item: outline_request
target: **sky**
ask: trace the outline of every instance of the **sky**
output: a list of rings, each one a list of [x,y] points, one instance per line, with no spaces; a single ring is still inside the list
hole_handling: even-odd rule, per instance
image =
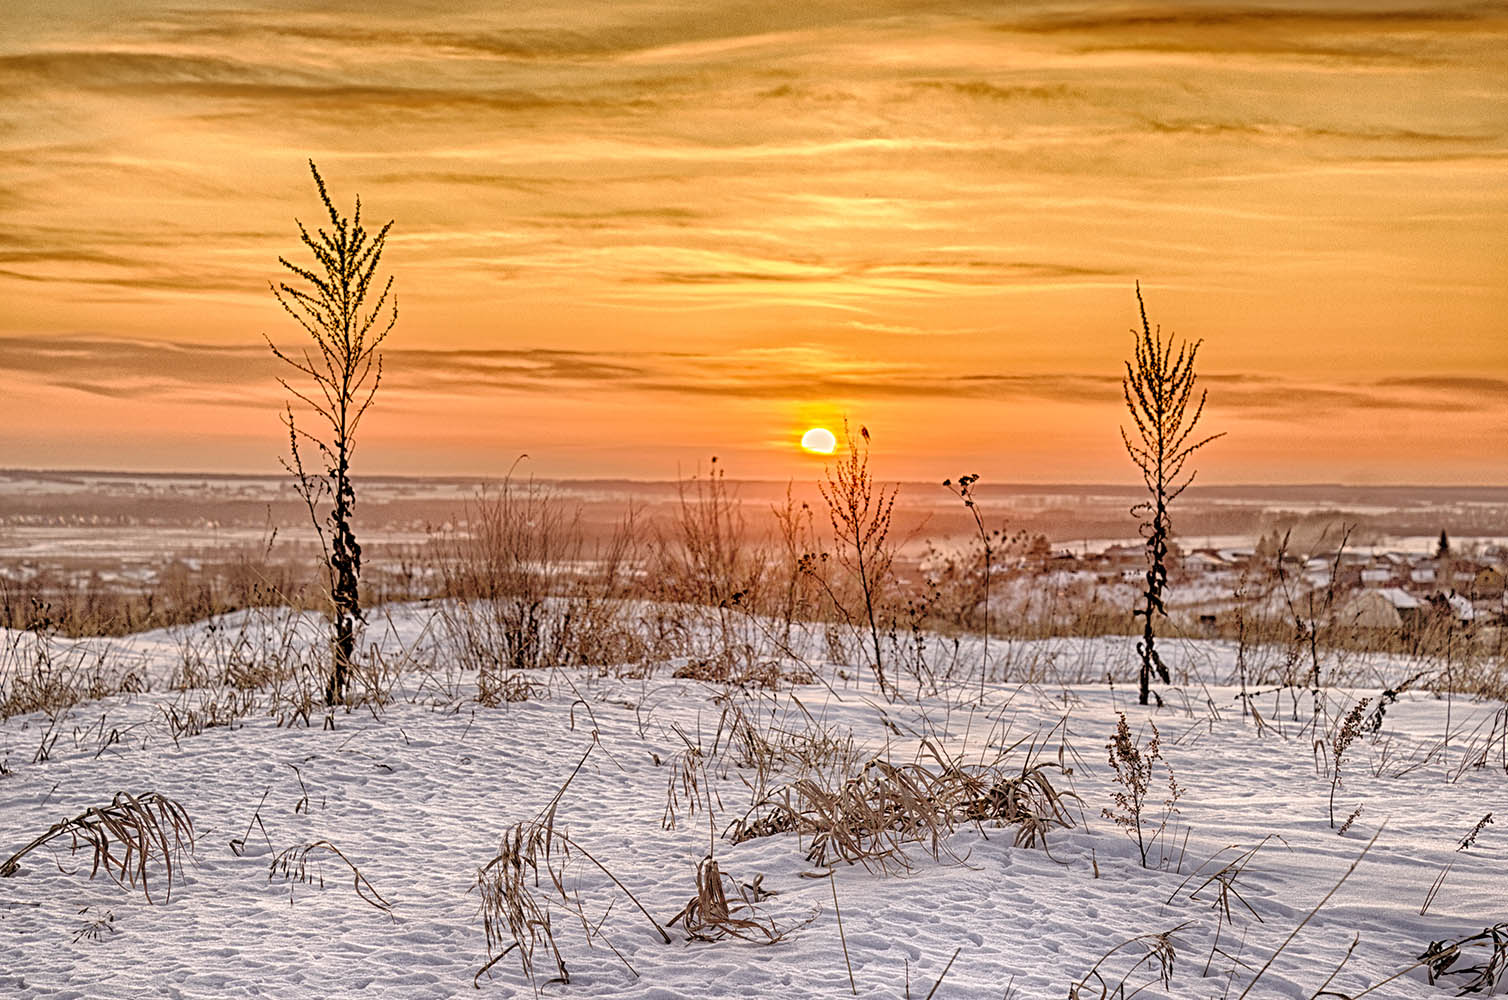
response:
[[[384,348],[384,381],[358,440],[357,474],[502,474],[522,452],[537,476],[669,479],[717,460],[735,478],[812,479],[823,464],[797,447],[806,428],[868,427],[880,477],[927,481],[977,472],[988,482],[1135,482],[1117,430],[1126,423],[1120,379],[1132,347],[1138,280],[1154,325],[1195,341],[1210,444],[1196,460],[1202,482],[1508,483],[1508,2],[1395,3],[730,2],[226,4],[7,0],[0,21],[0,466],[274,472],[286,441],[278,366],[263,338],[296,349],[301,333],[271,296],[280,254],[302,262],[295,220],[321,221],[307,160],[315,159],[338,204],[394,224],[383,263],[398,293],[399,321]]]

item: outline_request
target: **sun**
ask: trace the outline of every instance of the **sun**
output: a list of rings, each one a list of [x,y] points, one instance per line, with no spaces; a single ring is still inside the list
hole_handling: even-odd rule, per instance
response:
[[[807,453],[822,455],[830,455],[834,453],[836,446],[836,437],[830,430],[820,427],[815,427],[806,431],[801,438],[801,446]]]

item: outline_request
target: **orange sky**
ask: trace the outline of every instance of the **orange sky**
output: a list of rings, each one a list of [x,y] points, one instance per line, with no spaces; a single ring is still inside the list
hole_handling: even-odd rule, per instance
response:
[[[298,245],[293,218],[319,219],[305,158],[315,158],[341,204],[360,192],[370,218],[397,219],[387,257],[402,304],[382,391],[362,435],[358,473],[501,472],[526,451],[537,475],[669,478],[714,454],[739,478],[810,478],[821,466],[795,449],[807,425],[869,426],[881,476],[928,480],[978,471],[990,482],[1133,480],[1118,437],[1121,362],[1130,349],[1138,277],[1155,323],[1201,339],[1208,430],[1229,433],[1200,456],[1202,481],[1508,482],[1508,3],[1161,4],[801,2],[385,3],[219,9],[214,4],[6,0],[0,39],[0,465],[275,472],[282,443],[276,369],[261,338],[298,343],[266,285]]]

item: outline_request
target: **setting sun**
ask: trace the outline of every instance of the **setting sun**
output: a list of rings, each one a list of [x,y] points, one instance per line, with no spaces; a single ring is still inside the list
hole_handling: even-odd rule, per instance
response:
[[[834,434],[825,428],[817,427],[806,430],[801,440],[801,447],[806,451],[813,454],[832,455],[836,446],[836,439]]]

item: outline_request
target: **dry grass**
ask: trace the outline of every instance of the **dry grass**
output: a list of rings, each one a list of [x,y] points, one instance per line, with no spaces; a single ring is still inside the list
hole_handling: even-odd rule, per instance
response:
[[[1508,921],[1485,928],[1482,932],[1453,941],[1431,942],[1419,959],[1426,967],[1429,984],[1434,985],[1450,980],[1448,985],[1459,990],[1458,996],[1495,993],[1498,986],[1508,979]],[[1472,958],[1478,958],[1475,964],[1464,964]]]
[[[174,689],[230,688],[242,691],[276,686],[296,673],[296,665],[323,641],[322,629],[314,619],[286,606],[255,608],[235,614],[214,617],[195,627],[177,632],[179,656],[170,684]]]
[[[672,671],[672,678],[697,680],[703,682],[742,688],[759,688],[770,691],[776,691],[793,686],[814,683],[815,674],[803,665],[772,659],[739,660],[729,657],[718,657],[710,660],[694,660]]]
[[[260,705],[255,692],[232,689],[222,689],[217,691],[183,692],[174,703],[158,706],[171,739],[177,748],[181,739],[200,735],[208,729],[221,727],[235,728],[246,718],[256,713]]]
[[[944,841],[959,828],[971,823],[1014,827],[1017,846],[1045,846],[1049,830],[1074,826],[1068,804],[1076,795],[1056,789],[1049,775],[1063,766],[1029,758],[1018,769],[1007,767],[1003,758],[991,764],[969,765],[949,757],[934,743],[925,740],[920,760],[898,765],[878,757],[870,760],[836,787],[828,787],[817,778],[803,777],[761,796],[725,833],[734,843],[790,831],[811,842],[805,857],[814,864],[859,863],[872,870],[911,867],[906,848],[919,844],[933,859],[951,855]]]
[[[327,855],[333,857],[352,875],[354,890],[363,901],[392,917],[392,904],[373,887],[354,862],[332,843],[326,839],[287,848],[275,855],[269,864],[269,881],[279,877],[288,882],[290,904],[293,898],[292,884],[301,883],[323,888],[324,884],[321,862]]]
[[[274,556],[275,530],[260,544],[231,548],[223,558],[197,558],[193,566],[174,558],[159,567],[150,586],[102,580],[98,567],[86,575],[67,575],[47,570],[24,579],[0,578],[0,626],[17,630],[45,630],[69,637],[125,636],[153,629],[185,625],[244,608],[280,605],[293,601],[298,606],[310,606],[299,582],[305,572],[286,546]]]
[[[528,695],[515,678],[520,671],[560,666],[603,665],[642,661],[645,645],[624,612],[634,533],[632,516],[607,540],[592,542],[584,531],[580,506],[569,507],[540,483],[506,480],[494,491],[485,491],[467,506],[462,527],[437,538],[434,553],[442,593],[452,599],[439,607],[440,633],[464,667],[477,673],[478,701],[494,706]]]
[[[0,640],[0,722],[12,716],[37,712],[54,717],[81,703],[124,693],[139,693],[148,690],[148,679],[140,666],[107,654],[86,644],[60,638],[53,630],[39,629],[13,633]]]
[[[105,807],[92,807],[74,817],[59,821],[0,865],[0,877],[12,877],[20,872],[19,861],[31,852],[58,839],[68,838],[70,857],[86,846],[92,853],[91,879],[102,870],[120,886],[134,888],[139,885],[148,902],[153,902],[147,878],[154,858],[161,863],[165,884],[164,900],[168,900],[177,871],[175,863],[185,849],[192,853],[194,845],[193,825],[187,813],[179,803],[151,791],[138,797],[122,791]]]
[[[696,875],[696,894],[666,923],[671,926],[680,923],[691,940],[714,941],[729,937],[765,944],[773,944],[787,936],[793,928],[779,929],[769,917],[761,918],[755,906],[776,894],[761,887],[762,876],[756,876],[751,883],[741,883],[721,870],[716,860],[708,856],[698,864]]]
[[[503,837],[498,853],[477,871],[476,884],[481,897],[488,961],[476,972],[475,983],[503,958],[516,951],[524,974],[537,991],[540,984],[535,974],[535,952],[543,945],[555,965],[556,975],[545,982],[569,983],[569,974],[558,946],[552,906],[558,906],[580,924],[589,946],[598,939],[608,946],[632,972],[632,967],[601,930],[607,913],[592,921],[578,893],[567,887],[568,869],[576,858],[582,858],[607,878],[643,915],[668,945],[670,937],[624,884],[605,865],[562,830],[556,829],[556,815],[561,799],[597,744],[595,738],[572,772],[543,811],[527,822],[515,824]]]
[[[1182,924],[1167,931],[1138,935],[1116,945],[1103,955],[1081,978],[1069,985],[1068,1000],[1122,1000],[1140,993],[1154,985],[1160,985],[1165,993],[1170,987],[1176,956],[1172,936],[1187,925]],[[1117,981],[1107,965],[1124,950],[1139,945],[1146,950]],[[1144,966],[1151,974],[1151,979],[1135,989],[1128,990],[1133,977]]]
[[[1235,901],[1259,922],[1263,922],[1261,917],[1240,892],[1236,884],[1249,863],[1269,841],[1282,838],[1270,833],[1254,846],[1243,851],[1239,845],[1231,845],[1223,848],[1184,878],[1167,899],[1168,905],[1195,880],[1204,877],[1197,886],[1188,892],[1189,901],[1206,902],[1217,911],[1217,923],[1214,938],[1202,975],[1208,976],[1217,953],[1235,962],[1235,957],[1219,948],[1221,935],[1226,926],[1233,923],[1234,917],[1231,902]],[[1228,857],[1227,852],[1238,852]]]

